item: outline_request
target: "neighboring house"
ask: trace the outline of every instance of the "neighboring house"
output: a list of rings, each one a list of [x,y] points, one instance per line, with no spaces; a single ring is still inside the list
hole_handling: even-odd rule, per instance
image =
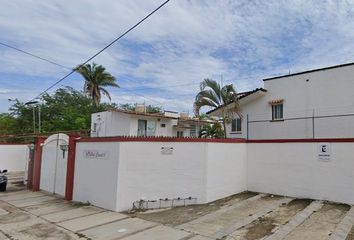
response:
[[[242,119],[236,116],[226,127],[227,136],[233,138],[264,139],[283,139],[306,138],[347,138],[354,137],[354,63],[345,64],[296,73],[287,75],[264,79],[264,89],[260,88],[252,91],[239,94],[239,100],[241,109]],[[206,112],[210,116],[221,116],[220,108]]]
[[[202,126],[213,121],[207,121],[191,118],[185,113],[178,114],[177,112],[166,111],[163,113],[146,113],[143,108],[137,107],[135,111],[127,111],[118,109],[95,113],[91,115],[91,137],[122,136],[158,136],[181,137],[197,137]]]

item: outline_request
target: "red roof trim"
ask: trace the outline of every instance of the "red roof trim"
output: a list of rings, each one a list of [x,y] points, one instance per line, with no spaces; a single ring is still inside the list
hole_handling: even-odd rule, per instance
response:
[[[125,137],[105,137],[87,138],[83,138],[76,140],[79,142],[204,142],[209,143],[207,142],[216,143],[301,143],[324,142],[354,142],[354,138],[334,138],[312,139],[269,139],[251,140],[247,140],[239,138],[217,139],[193,138],[188,138],[166,137]]]
[[[175,117],[171,116],[165,116],[164,113],[152,113],[138,112],[125,110],[119,109],[107,109],[106,111],[102,111],[105,112],[116,112],[130,115],[135,116],[141,116],[166,119],[171,119],[178,120],[183,122],[187,122],[206,123],[213,123],[216,121],[208,120],[203,120],[189,117],[187,118],[182,118],[179,116]],[[165,112],[173,113],[177,113],[178,112],[166,111]],[[94,113],[96,114],[103,113],[101,112],[99,112]]]
[[[159,118],[174,119],[178,119],[178,117],[166,116],[162,113],[155,113],[139,112],[126,110],[118,109],[108,109],[105,111],[116,112],[123,113],[125,114],[141,116],[152,117]],[[101,112],[96,112],[99,113],[103,113]],[[105,112],[104,110],[103,112]]]
[[[247,143],[302,143],[321,142],[354,142],[354,138],[320,138],[318,139],[272,139],[254,140],[248,140]]]
[[[95,138],[83,138],[78,140],[78,142],[206,142],[225,143],[246,143],[245,139],[216,139],[194,138],[187,138],[167,137],[99,137]]]

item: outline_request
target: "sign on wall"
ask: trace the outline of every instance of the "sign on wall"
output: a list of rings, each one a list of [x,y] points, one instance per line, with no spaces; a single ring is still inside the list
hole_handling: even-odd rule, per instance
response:
[[[331,160],[331,152],[330,143],[319,143],[318,146],[318,159],[319,161],[323,161],[327,162]]]
[[[109,154],[109,152],[108,151],[98,150],[84,150],[83,152],[84,158],[95,159],[107,159]]]
[[[173,153],[173,147],[161,147],[161,154],[164,155],[172,155]]]

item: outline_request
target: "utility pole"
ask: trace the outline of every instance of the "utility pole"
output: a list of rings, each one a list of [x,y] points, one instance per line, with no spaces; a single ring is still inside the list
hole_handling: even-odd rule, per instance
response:
[[[227,137],[225,117],[226,117],[225,110],[225,102],[223,102],[222,93],[222,91],[220,91],[219,99],[220,97],[220,99],[222,115],[223,126],[224,132],[224,138],[226,139]],[[221,88],[220,90],[223,88],[223,76],[221,73],[220,78],[221,76],[220,88]]]
[[[41,133],[41,109],[39,103],[38,106],[38,133]]]
[[[35,105],[33,107],[33,132],[36,133],[36,126],[35,128],[36,124],[35,109]],[[24,104],[27,105],[31,105],[36,104],[40,102],[38,101],[31,101]],[[39,122],[40,120],[40,109],[39,111]],[[39,123],[39,133],[40,131],[40,121]]]
[[[224,87],[223,82],[223,74],[221,74],[221,89]]]
[[[35,111],[35,107],[34,106],[32,107],[33,111],[33,127],[34,135],[36,132],[35,124],[36,120]]]

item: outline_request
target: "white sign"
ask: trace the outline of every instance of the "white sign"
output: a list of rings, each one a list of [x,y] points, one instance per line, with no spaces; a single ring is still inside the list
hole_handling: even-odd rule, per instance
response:
[[[318,159],[319,161],[323,161],[327,162],[330,161],[331,155],[330,143],[319,143],[318,146]]]
[[[85,158],[96,159],[107,159],[109,154],[108,155],[108,151],[98,150],[84,150],[84,152],[83,153]]]
[[[164,155],[172,155],[173,153],[173,147],[161,147],[161,154]]]

